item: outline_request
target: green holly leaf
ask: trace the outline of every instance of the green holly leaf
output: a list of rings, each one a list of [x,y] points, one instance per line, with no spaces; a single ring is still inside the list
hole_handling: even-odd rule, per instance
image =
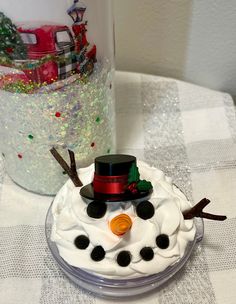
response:
[[[137,184],[137,189],[140,191],[147,191],[153,188],[152,184],[151,183],[151,182],[144,180],[140,180]]]
[[[133,163],[130,169],[128,176],[128,183],[130,184],[134,182],[138,182],[140,177],[139,171],[137,166],[135,166],[137,165]]]

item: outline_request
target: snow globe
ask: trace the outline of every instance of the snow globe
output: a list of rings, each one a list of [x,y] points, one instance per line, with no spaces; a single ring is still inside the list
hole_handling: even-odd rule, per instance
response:
[[[75,153],[77,164],[81,167],[88,166],[97,155],[112,153],[115,149],[114,96],[113,86],[114,66],[113,26],[110,0],[86,0],[58,0],[26,1],[13,1],[9,2],[1,0],[0,5],[0,150],[5,161],[6,170],[9,175],[16,183],[30,191],[41,194],[54,195],[67,179],[66,172],[54,161],[49,151],[52,146],[56,147],[63,157],[67,157],[67,148]]]
[[[70,165],[63,159],[56,149],[52,148],[51,152],[61,166],[67,170],[70,178],[58,192],[47,214],[45,229],[47,242],[53,257],[58,265],[70,280],[79,286],[99,296],[113,298],[124,298],[145,293],[161,286],[173,277],[185,265],[195,246],[203,237],[203,218],[215,220],[226,220],[225,216],[211,214],[203,212],[203,208],[211,202],[205,198],[193,207],[184,194],[172,183],[172,179],[166,176],[162,171],[150,166],[146,162],[138,161],[133,155],[113,154],[96,157],[95,162],[87,167],[76,170],[73,152],[69,150]]]

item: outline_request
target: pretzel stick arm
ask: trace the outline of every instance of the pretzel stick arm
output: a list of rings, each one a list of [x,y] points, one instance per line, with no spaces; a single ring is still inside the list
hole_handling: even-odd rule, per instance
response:
[[[226,219],[228,217],[221,215],[216,215],[208,213],[206,213],[202,211],[210,202],[211,201],[205,198],[204,198],[197,204],[190,209],[187,210],[183,212],[184,219],[191,219],[195,217],[205,218],[208,219],[222,221]]]
[[[50,151],[53,156],[68,175],[76,187],[80,187],[83,185],[80,179],[79,178],[77,173],[75,160],[74,153],[73,151],[69,150],[69,154],[71,163],[71,167],[69,167],[69,166],[59,153],[58,154],[57,150],[53,147]]]

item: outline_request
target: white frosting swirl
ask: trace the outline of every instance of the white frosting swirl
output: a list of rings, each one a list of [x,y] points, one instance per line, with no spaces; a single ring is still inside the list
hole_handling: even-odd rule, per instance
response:
[[[108,278],[117,279],[140,277],[158,273],[177,262],[183,255],[188,242],[193,240],[196,232],[196,230],[193,220],[184,220],[182,212],[190,207],[191,205],[182,192],[172,184],[172,180],[165,176],[163,172],[138,160],[138,165],[141,179],[145,179],[151,181],[153,186],[153,192],[149,200],[153,205],[155,209],[155,214],[151,219],[143,220],[137,216],[135,205],[129,202],[108,203],[106,213],[103,218],[95,219],[88,216],[86,210],[88,203],[84,202],[80,195],[80,188],[76,188],[70,180],[63,186],[56,196],[52,207],[52,211],[54,220],[51,237],[52,241],[56,242],[60,254],[63,259],[71,265],[78,267],[86,271]],[[108,223],[116,216],[122,213],[129,215],[132,220],[132,226],[129,232],[122,236],[113,235]],[[94,172],[94,164],[86,168],[78,169],[79,176],[84,185],[91,183]],[[131,256],[131,261],[129,265],[125,267],[119,266],[116,259],[119,252],[124,250],[130,252]],[[104,259],[98,262],[92,260],[90,254],[95,246],[102,246],[105,251],[105,255]],[[90,241],[89,246],[83,250],[76,248],[74,241],[78,235],[84,235],[88,237]],[[169,238],[169,245],[167,249],[158,248],[156,241],[156,237],[161,234],[166,234]],[[152,247],[154,254],[153,260],[147,261],[143,260],[140,254],[140,250],[145,247]]]

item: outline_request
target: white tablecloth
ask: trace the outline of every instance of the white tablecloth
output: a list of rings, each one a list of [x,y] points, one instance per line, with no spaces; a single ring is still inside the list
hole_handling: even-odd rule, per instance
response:
[[[232,99],[229,95],[175,80],[153,76],[120,72],[116,73],[117,120],[117,142],[118,152],[130,153],[147,162],[160,168],[173,178],[174,183],[180,187],[194,203],[207,196],[212,202],[204,211],[227,215],[228,219],[224,222],[205,221],[205,235],[202,244],[197,247],[184,269],[169,283],[160,290],[136,299],[117,301],[100,299],[76,287],[67,280],[58,268],[51,256],[46,244],[44,233],[44,224],[46,213],[52,198],[33,194],[22,189],[13,183],[4,173],[3,162],[0,160],[0,304],[34,304],[121,303],[158,303],[162,304],[187,303],[235,304],[236,300],[236,156],[236,127],[235,110]]]

